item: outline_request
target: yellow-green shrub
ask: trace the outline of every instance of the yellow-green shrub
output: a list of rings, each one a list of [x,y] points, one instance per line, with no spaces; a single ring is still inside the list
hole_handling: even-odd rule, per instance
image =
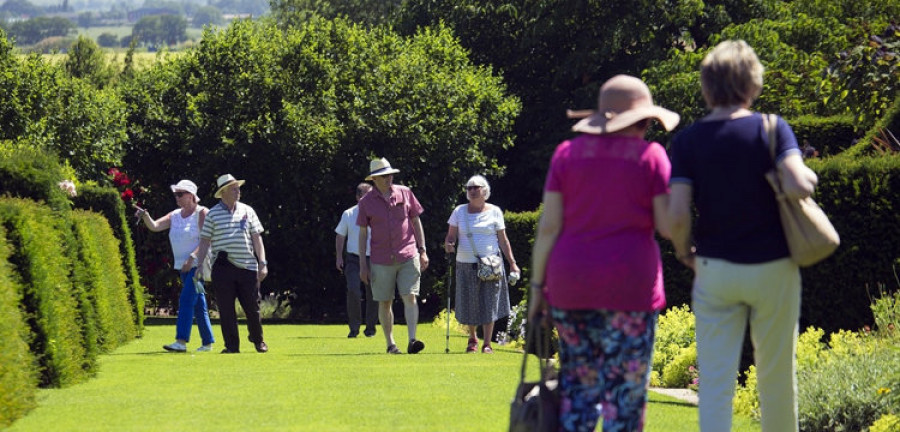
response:
[[[822,340],[825,332],[821,329],[813,327],[809,327],[798,337],[797,352],[797,365],[798,369],[802,369],[813,366],[822,357],[826,347]]]
[[[756,369],[755,365],[751,365],[744,374],[745,378],[744,385],[737,384],[735,394],[733,401],[733,406],[734,414],[737,415],[758,419],[760,418],[760,410],[758,394]]]
[[[869,432],[895,432],[900,430],[900,419],[897,415],[891,414],[885,414],[873,423],[869,428]]]
[[[683,305],[670,308],[659,316],[655,340],[652,369],[664,377],[664,368],[673,361],[683,350],[695,342],[695,318],[688,305]]]
[[[687,388],[691,383],[693,376],[690,369],[697,366],[697,354],[696,343],[693,343],[687,347],[681,349],[671,362],[665,365],[662,374],[662,386],[669,388]]]

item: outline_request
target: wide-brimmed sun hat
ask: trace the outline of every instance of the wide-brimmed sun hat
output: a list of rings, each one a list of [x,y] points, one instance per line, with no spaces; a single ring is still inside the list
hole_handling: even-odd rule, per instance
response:
[[[399,173],[400,171],[392,168],[390,164],[385,158],[370,161],[370,171],[369,175],[364,180],[372,180],[373,177],[381,176],[395,173]]]
[[[572,131],[596,134],[613,133],[626,128],[635,123],[647,118],[656,118],[668,132],[674,129],[680,121],[680,117],[677,113],[653,104],[651,93],[647,85],[641,80],[635,77],[627,75],[617,75],[605,82],[599,92],[597,111],[577,123],[572,127]]]
[[[218,188],[214,196],[216,198],[221,198],[222,193],[225,188],[234,184],[240,186],[244,184],[246,180],[238,180],[230,174],[226,174],[221,176],[217,180],[217,184]]]
[[[179,191],[183,191],[191,193],[195,198],[195,199],[199,199],[197,192],[198,188],[195,183],[189,180],[183,179],[176,184],[170,185],[170,189],[174,192]]]

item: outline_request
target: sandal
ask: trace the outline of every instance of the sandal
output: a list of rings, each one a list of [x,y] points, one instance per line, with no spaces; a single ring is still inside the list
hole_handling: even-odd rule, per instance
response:
[[[466,353],[477,353],[478,341],[477,339],[469,339],[468,341],[468,345],[466,349]]]
[[[487,354],[493,354],[493,351],[490,345],[483,345],[482,349],[482,353]]]

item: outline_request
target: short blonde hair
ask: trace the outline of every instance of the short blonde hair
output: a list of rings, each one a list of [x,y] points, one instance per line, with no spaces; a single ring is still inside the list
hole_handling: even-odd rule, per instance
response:
[[[718,44],[713,50],[709,52],[701,63],[700,74],[702,93],[709,107],[714,107],[745,104],[749,105],[760,95],[763,85],[763,75],[764,69],[753,49],[744,40],[727,40]]]

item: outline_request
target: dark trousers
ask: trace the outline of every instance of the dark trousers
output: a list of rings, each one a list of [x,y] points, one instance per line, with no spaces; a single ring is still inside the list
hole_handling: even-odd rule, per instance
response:
[[[222,334],[226,350],[239,352],[240,342],[235,305],[235,299],[239,301],[246,315],[249,340],[254,344],[264,342],[260,314],[259,302],[260,298],[259,285],[256,272],[236,267],[221,255],[215,262],[212,268],[212,287],[215,293],[220,316]]]
[[[366,332],[371,333],[375,332],[378,321],[378,302],[373,301],[371,287],[372,286],[361,283],[359,272],[360,260],[360,255],[345,253],[344,268],[344,273],[346,281],[346,303],[348,318],[348,324],[352,332],[358,333],[362,319],[361,300],[365,295],[366,313],[365,311]]]

